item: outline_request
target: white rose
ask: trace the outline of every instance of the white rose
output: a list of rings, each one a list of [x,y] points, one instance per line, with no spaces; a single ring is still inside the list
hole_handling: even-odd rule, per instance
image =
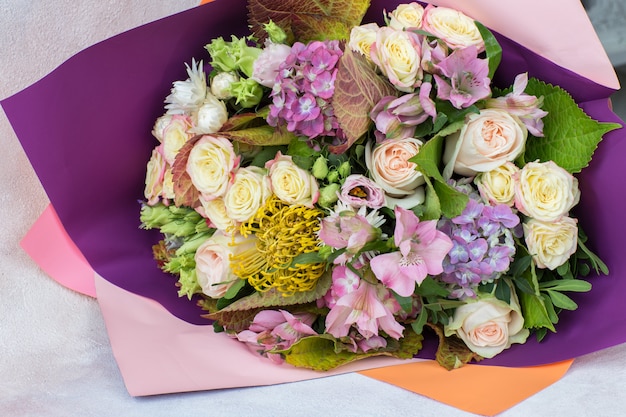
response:
[[[500,204],[505,204],[512,208],[514,203],[515,191],[515,175],[519,172],[519,168],[513,162],[507,162],[502,165],[490,171],[478,174],[475,181],[481,196],[487,202],[493,205]]]
[[[509,161],[513,161],[524,149],[527,137],[527,130],[523,123],[516,117],[503,110],[497,109],[486,109],[477,114],[469,115],[461,130],[446,137],[445,149],[443,160],[446,165],[444,169],[444,177],[450,178],[453,171],[458,174],[466,176],[472,176],[479,172],[486,172],[494,169]]]
[[[190,177],[193,184],[203,197],[208,200],[223,196],[225,193],[233,172],[239,165],[239,157],[235,154],[232,143],[227,138],[216,136],[206,135],[198,140],[190,152],[186,167],[186,170]]]
[[[163,176],[163,181],[162,198],[170,200],[174,200],[175,196],[174,189],[174,183],[173,178],[172,167],[167,164]]]
[[[422,17],[422,29],[442,39],[450,48],[455,49],[462,48],[474,45],[478,48],[479,52],[484,51],[484,42],[480,33],[473,19],[469,17],[460,11],[450,8],[428,5],[426,8]]]
[[[210,85],[211,92],[215,97],[221,100],[226,100],[233,97],[230,89],[232,84],[239,81],[239,77],[235,73],[229,72],[219,72],[211,81],[211,87]]]
[[[575,177],[552,161],[542,163],[534,162],[527,163],[522,169],[517,176],[515,200],[515,205],[523,214],[542,221],[548,222],[557,220],[568,213],[570,209],[578,203],[580,198],[580,191],[578,187],[578,181]]]
[[[397,205],[403,208],[412,208],[424,201],[424,192],[422,186],[425,182],[423,175],[416,169],[416,165],[408,160],[418,154],[423,142],[415,138],[405,138],[387,140],[375,146],[373,150],[370,142],[366,146],[365,160],[371,177],[385,192],[388,207],[393,207]]]
[[[400,31],[407,28],[417,28],[421,27],[422,21],[422,17],[424,13],[424,8],[419,3],[414,2],[406,4],[400,4],[389,16],[389,26]]]
[[[252,217],[265,202],[271,194],[269,179],[264,169],[253,166],[238,169],[224,197],[224,203],[228,217],[237,222],[246,222]]]
[[[228,112],[224,103],[222,100],[220,100],[211,93],[207,93],[206,99],[192,115],[194,126],[191,130],[193,133],[200,134],[209,134],[218,132],[226,121],[228,120]]]
[[[199,246],[195,254],[196,270],[196,275],[198,283],[201,287],[203,293],[212,298],[218,298],[222,297],[238,278],[232,271],[230,267],[230,257],[254,247],[257,239],[253,236],[245,239],[239,235],[235,235],[234,242],[232,236],[217,230],[212,236]]]
[[[376,34],[379,28],[376,23],[370,23],[364,25],[353,27],[350,34],[348,45],[351,50],[359,53],[365,57],[369,61],[371,61],[370,53],[371,45],[376,41]]]
[[[525,241],[529,251],[539,268],[555,269],[567,261],[577,250],[577,244],[578,230],[576,220],[569,217],[562,217],[559,221],[551,222],[544,222],[534,219],[530,219],[523,224]]]
[[[414,33],[406,31],[398,30],[388,27],[382,27],[377,32],[376,41],[371,45],[370,56],[372,60],[395,87],[400,91],[409,92],[413,91],[421,79],[423,74],[421,67],[421,44],[418,36]]]
[[[163,154],[166,161],[171,165],[173,165],[177,154],[182,147],[192,136],[189,131],[192,126],[191,118],[181,115],[175,115],[170,118],[170,123],[163,129]]]
[[[148,205],[153,205],[159,202],[159,198],[161,195],[163,188],[163,182],[165,167],[165,162],[160,152],[161,146],[161,145],[153,149],[150,160],[147,164],[144,193]]]
[[[204,217],[208,219],[210,223],[209,226],[222,231],[230,231],[237,226],[236,222],[228,216],[223,198],[221,197],[209,200],[204,199],[201,195],[199,199],[202,206],[196,210]]]
[[[492,358],[515,343],[524,343],[529,335],[529,330],[523,327],[524,321],[516,294],[512,293],[510,304],[490,296],[469,301],[456,309],[452,321],[444,327],[445,335],[449,336],[455,334],[464,342],[471,351],[485,358]]]
[[[266,163],[265,167],[269,170],[269,174],[272,191],[279,199],[288,204],[296,204],[311,207],[316,203],[319,196],[319,188],[316,179],[308,172],[300,168],[294,163],[290,155],[284,155],[279,151],[274,159]]]

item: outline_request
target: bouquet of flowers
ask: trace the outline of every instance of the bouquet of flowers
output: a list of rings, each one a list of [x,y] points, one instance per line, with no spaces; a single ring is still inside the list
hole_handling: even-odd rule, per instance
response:
[[[473,360],[493,357],[514,344],[526,343],[532,332],[539,341],[555,330],[561,310],[576,310],[577,304],[565,293],[589,291],[591,284],[580,277],[609,270],[587,246],[584,232],[571,212],[581,197],[576,175],[588,165],[603,135],[620,125],[591,120],[565,90],[522,73],[512,76],[497,71],[503,50],[490,30],[458,10],[413,2],[382,13],[385,23],[362,23],[369,1],[303,3],[295,1],[253,0],[248,3],[250,36],[210,39],[206,46],[208,65],[194,59],[187,63],[188,79],[175,81],[151,133],[158,141],[148,163],[140,220],[144,229],[158,229],[163,237],[152,249],[159,268],[176,275],[179,295],[197,299],[216,329],[242,342],[272,361],[324,371],[361,358],[377,355],[411,358],[421,350],[424,332],[434,332],[440,340],[436,359],[449,370]]]

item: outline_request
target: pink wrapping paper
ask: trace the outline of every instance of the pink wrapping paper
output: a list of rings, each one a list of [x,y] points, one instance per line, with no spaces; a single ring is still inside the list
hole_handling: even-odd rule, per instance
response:
[[[98,276],[95,281],[95,285],[113,349],[129,392],[133,395],[141,395],[253,385],[263,385],[329,375],[268,365],[267,361],[248,353],[244,346],[221,335],[214,334],[210,327],[189,324],[171,315],[156,302],[121,289]],[[560,0],[547,3],[539,0],[520,2],[501,2],[497,0],[479,0],[471,2],[440,1],[434,3],[457,7],[496,30],[559,64],[610,88],[618,88],[617,78],[580,4],[575,0]],[[212,361],[206,351],[209,344],[215,358],[231,351],[246,364],[241,374],[233,373],[233,369],[221,367],[219,361]],[[76,275],[74,284],[67,281],[68,275],[60,269],[51,274],[71,288],[88,293],[92,287],[89,274]],[[393,360],[376,359],[338,370],[344,372],[398,363]],[[37,247],[27,246],[29,253],[36,259],[40,259],[41,252]],[[568,22],[566,26],[555,25],[551,16],[557,16],[561,22]],[[163,92],[172,80],[165,79]],[[183,65],[181,60],[173,65]]]

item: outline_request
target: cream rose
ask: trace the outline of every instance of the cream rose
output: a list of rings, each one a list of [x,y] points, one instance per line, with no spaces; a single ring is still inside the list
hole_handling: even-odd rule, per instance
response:
[[[371,45],[370,56],[372,60],[389,80],[398,90],[406,92],[412,92],[422,78],[421,59],[421,49],[419,37],[414,33],[395,29],[388,27],[382,27],[377,32],[376,41]]]
[[[515,196],[515,206],[522,213],[535,219],[548,222],[557,220],[568,213],[570,209],[578,203],[580,198],[580,191],[578,187],[578,180],[572,175],[552,161],[542,163],[538,162],[527,163],[518,174]]]
[[[370,54],[371,46],[376,40],[376,35],[379,28],[376,23],[370,23],[364,25],[353,27],[350,34],[348,45],[350,49],[363,55],[367,60],[371,62],[371,58]]]
[[[224,197],[224,203],[227,215],[231,219],[237,222],[245,222],[251,218],[265,202],[271,193],[269,181],[266,170],[253,166],[237,169],[231,184],[228,188]]]
[[[210,93],[207,93],[206,98],[196,111],[194,111],[192,115],[193,125],[192,132],[198,134],[210,134],[218,132],[226,121],[228,120],[228,112],[225,103]]]
[[[221,231],[216,231],[213,236],[208,239],[199,246],[195,254],[196,269],[196,276],[198,283],[201,287],[203,293],[212,298],[218,298],[222,297],[238,278],[232,271],[230,267],[230,257],[235,255],[240,252],[254,247],[257,241],[255,237],[244,238],[239,235],[235,235],[234,240],[232,236]]]
[[[403,208],[412,208],[424,201],[424,194],[422,186],[425,182],[423,175],[416,169],[416,165],[408,160],[418,154],[423,142],[417,138],[389,139],[372,148],[371,142],[366,145],[365,161],[372,178],[386,193],[387,206],[392,207],[398,205]]]
[[[229,232],[239,224],[229,217],[226,208],[223,198],[221,197],[210,200],[205,200],[204,198],[200,197],[201,206],[197,210],[202,216],[208,219],[210,223],[209,226],[219,230]]]
[[[189,131],[192,127],[192,121],[188,116],[178,115],[172,116],[168,125],[163,130],[163,155],[166,161],[171,165],[173,165],[176,156],[182,147],[192,136]]]
[[[407,28],[420,28],[422,24],[422,17],[424,13],[424,8],[419,3],[414,2],[406,4],[400,4],[394,11],[389,14],[389,26],[400,31]]]
[[[450,336],[455,334],[462,339],[471,351],[485,358],[492,358],[515,343],[524,343],[529,335],[529,330],[523,327],[524,321],[516,294],[512,293],[510,303],[499,300],[492,296],[487,296],[475,300],[471,300],[456,309],[452,321],[444,327],[445,335]]]
[[[226,100],[233,97],[233,95],[231,92],[231,87],[233,83],[239,81],[239,77],[236,73],[232,72],[219,72],[211,81],[210,89],[212,94],[217,98],[221,100]]]
[[[500,109],[486,109],[477,114],[472,114],[467,117],[464,125],[461,130],[446,137],[445,149],[443,160],[446,165],[444,169],[444,177],[450,178],[453,171],[458,174],[466,176],[472,176],[479,172],[487,172],[496,168],[508,161],[513,161],[524,149],[527,137],[527,129],[519,119]]]
[[[502,165],[490,171],[478,174],[475,179],[475,182],[482,198],[487,202],[493,205],[500,204],[505,204],[512,208],[514,203],[515,193],[515,175],[519,172],[519,168],[512,162],[507,162]]]
[[[164,175],[166,164],[162,156],[161,151],[162,145],[160,145],[154,149],[153,149],[150,160],[147,164],[144,193],[148,205],[154,205],[159,202],[159,199],[162,193]]]
[[[319,196],[319,188],[316,179],[308,172],[300,168],[293,162],[292,157],[288,155],[284,155],[279,151],[274,159],[267,162],[265,166],[269,171],[270,182],[272,191],[279,199],[288,204],[297,204],[311,207],[316,203]]]
[[[480,33],[473,19],[469,17],[460,11],[444,7],[436,7],[432,5],[428,5],[424,11],[422,19],[422,29],[442,39],[450,48],[455,49],[467,47],[473,45],[477,47],[480,52],[484,50],[484,42]]]
[[[168,126],[172,119],[173,115],[169,114],[165,114],[157,119],[153,127],[152,134],[159,142],[163,143],[163,134],[166,127]]]
[[[190,177],[193,184],[206,200],[210,200],[224,195],[233,172],[239,165],[239,157],[235,154],[232,143],[226,138],[217,136],[205,135],[196,142],[189,155],[186,170]]]
[[[529,251],[539,268],[555,269],[567,261],[577,250],[577,242],[578,232],[577,223],[575,219],[568,217],[562,217],[559,221],[551,222],[544,222],[534,219],[530,219],[523,224],[525,241]]]
[[[175,196],[174,189],[174,183],[173,178],[172,167],[167,164],[163,176],[162,198],[169,200],[174,200]]]

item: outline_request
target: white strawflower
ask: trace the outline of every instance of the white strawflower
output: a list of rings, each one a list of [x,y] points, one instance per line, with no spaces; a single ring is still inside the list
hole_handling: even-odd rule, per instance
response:
[[[206,76],[203,70],[203,61],[197,62],[193,58],[191,68],[187,63],[186,65],[189,78],[184,81],[175,81],[170,94],[165,99],[167,114],[189,114],[202,104],[207,94],[207,88]]]
[[[216,97],[211,93],[207,93],[205,100],[201,104],[192,114],[192,119],[194,123],[194,126],[191,130],[192,133],[201,134],[209,134],[218,132],[222,126],[228,119],[228,112],[224,102]]]

